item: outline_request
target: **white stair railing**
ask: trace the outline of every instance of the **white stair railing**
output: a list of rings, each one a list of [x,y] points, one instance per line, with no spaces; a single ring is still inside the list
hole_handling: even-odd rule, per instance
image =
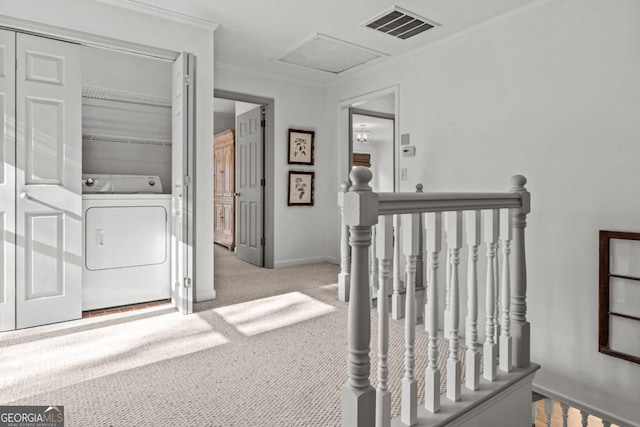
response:
[[[350,280],[350,269],[351,265],[349,241],[349,231],[348,226],[344,219],[344,196],[348,191],[350,187],[349,182],[343,182],[341,185],[341,190],[338,195],[338,204],[340,207],[342,222],[341,229],[340,252],[340,264],[341,270],[338,277],[338,298],[340,301],[347,302],[349,298]]]
[[[348,334],[349,339],[348,378],[342,390],[342,426],[389,426],[390,400],[388,346],[388,294],[390,257],[394,259],[392,318],[398,316],[400,299],[398,253],[399,229],[402,234],[402,251],[406,259],[406,276],[404,306],[405,331],[404,372],[401,382],[401,400],[400,421],[405,425],[414,425],[418,422],[417,385],[415,370],[417,357],[426,357],[424,410],[437,415],[442,405],[440,393],[441,372],[438,367],[438,296],[438,261],[441,253],[443,212],[446,218],[447,265],[449,280],[448,334],[444,334],[449,344],[447,367],[446,417],[452,417],[451,407],[467,408],[475,393],[486,401],[486,392],[477,391],[480,387],[479,360],[481,347],[478,343],[478,293],[477,264],[481,233],[480,226],[483,222],[487,257],[485,313],[484,378],[491,383],[497,379],[498,345],[501,345],[500,371],[506,376],[532,375],[537,366],[529,366],[529,325],[526,319],[526,273],[524,247],[524,230],[529,209],[529,195],[524,186],[526,179],[521,176],[513,176],[511,192],[497,193],[373,193],[369,185],[372,175],[368,168],[355,168],[351,174],[352,187],[342,196],[343,218],[350,236],[351,256]],[[458,354],[460,306],[459,262],[464,230],[466,228],[466,242],[469,248],[467,279],[466,386],[465,399],[461,399],[461,362]],[[426,252],[424,259],[427,265],[425,328],[429,335],[427,355],[415,352],[417,258],[423,248]],[[377,391],[369,383],[370,363],[370,299],[374,290],[378,292],[379,356]],[[369,276],[369,254],[377,258],[375,279]],[[377,227],[375,250],[369,250],[372,243],[372,228],[376,223]],[[498,270],[498,240],[502,251],[502,271]],[[497,390],[508,382],[501,381],[495,386]],[[369,284],[377,279],[377,289]],[[498,293],[502,297],[499,305],[496,300]],[[422,249],[423,232],[427,233]]]

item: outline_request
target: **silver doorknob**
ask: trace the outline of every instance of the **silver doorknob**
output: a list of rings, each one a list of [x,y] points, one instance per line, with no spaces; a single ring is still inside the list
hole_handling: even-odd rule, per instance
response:
[[[233,196],[234,194],[234,197],[237,197],[241,194],[237,192],[234,192]]]

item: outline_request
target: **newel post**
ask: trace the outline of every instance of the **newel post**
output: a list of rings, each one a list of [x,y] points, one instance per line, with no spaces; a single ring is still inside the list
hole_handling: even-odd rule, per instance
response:
[[[342,389],[342,427],[370,427],[375,425],[375,409],[376,393],[369,380],[370,368],[370,295],[368,271],[369,267],[369,248],[371,244],[371,228],[378,222],[378,198],[369,185],[373,175],[368,168],[356,167],[350,174],[352,185],[349,192],[344,195],[344,222],[349,226],[351,251],[351,276],[348,318],[348,340],[349,344],[348,367],[348,378]]]
[[[526,318],[526,303],[527,281],[526,269],[525,240],[526,217],[530,210],[530,194],[525,187],[527,180],[523,175],[514,175],[510,181],[512,186],[511,192],[519,194],[521,199],[521,207],[512,209],[512,221],[513,239],[512,243],[513,265],[511,285],[511,308],[510,315],[513,364],[519,367],[527,367],[530,363],[530,325]]]
[[[338,279],[338,299],[343,302],[347,302],[349,298],[350,280],[350,258],[349,235],[348,225],[346,224],[344,216],[344,196],[348,191],[350,186],[349,182],[345,181],[340,184],[341,189],[338,195],[338,205],[340,206],[341,216],[341,229],[340,252],[340,266],[341,270]]]

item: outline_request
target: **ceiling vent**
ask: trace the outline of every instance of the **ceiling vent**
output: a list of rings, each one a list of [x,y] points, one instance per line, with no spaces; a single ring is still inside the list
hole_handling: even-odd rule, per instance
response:
[[[441,25],[397,6],[393,7],[361,25],[400,39],[406,40],[437,26]]]

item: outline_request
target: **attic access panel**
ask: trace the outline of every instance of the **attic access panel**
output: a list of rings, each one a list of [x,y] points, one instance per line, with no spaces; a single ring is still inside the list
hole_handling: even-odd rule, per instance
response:
[[[415,36],[428,30],[440,25],[440,24],[422,17],[417,14],[406,10],[395,5],[391,10],[388,10],[369,20],[361,25],[400,39],[405,40]]]
[[[278,58],[277,61],[335,74],[339,74],[343,72],[387,55],[376,51],[341,40],[330,37],[322,34],[316,33],[297,46],[291,51]]]

